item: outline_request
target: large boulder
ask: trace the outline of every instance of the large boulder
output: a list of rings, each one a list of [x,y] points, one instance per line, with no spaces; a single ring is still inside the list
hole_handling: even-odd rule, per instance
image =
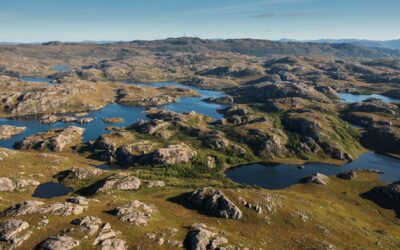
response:
[[[138,190],[141,185],[141,180],[135,176],[129,174],[121,173],[116,173],[107,178],[100,181],[94,184],[87,189],[91,193],[106,192],[116,190]]]
[[[190,226],[190,229],[185,239],[185,244],[187,249],[192,250],[210,250],[225,249],[220,247],[228,243],[226,238],[220,236],[216,233],[212,231],[205,224],[197,223]]]
[[[80,241],[68,236],[62,236],[58,235],[60,236],[51,236],[42,242],[38,247],[38,249],[45,250],[67,250],[75,248],[79,246],[80,245]]]
[[[211,214],[218,217],[224,218],[237,219],[241,219],[242,213],[240,209],[220,190],[209,188],[203,188],[195,191],[189,195],[188,200],[196,206],[200,208],[204,209]]]
[[[78,219],[72,221],[71,223],[75,225],[79,226],[80,230],[84,232],[84,233],[88,235],[92,235],[96,233],[99,229],[102,222],[100,218],[92,216],[85,216],[85,217]]]
[[[18,247],[19,246],[30,237],[31,233],[32,232],[27,232],[23,233],[29,228],[29,223],[21,220],[15,219],[10,219],[0,224],[0,249],[14,249]]]
[[[103,250],[126,250],[127,248],[126,242],[120,239],[116,238],[118,234],[117,232],[112,229],[110,224],[106,223],[102,228],[99,234],[95,240],[94,241],[92,245],[100,245],[100,249]]]
[[[2,212],[1,211],[1,215],[6,216],[19,216],[32,214],[40,212],[45,204],[44,202],[36,201],[33,200],[29,201],[24,201],[24,202],[13,205]]]
[[[34,180],[30,179],[18,179],[14,181],[7,177],[0,177],[0,192],[12,192],[18,190],[23,190],[28,187],[31,186],[36,186],[40,185],[40,183]]]
[[[137,200],[134,200],[130,202],[130,203],[123,207],[119,207],[111,211],[111,214],[118,216],[119,216],[121,221],[125,221],[135,225],[141,225],[146,226],[149,222],[151,218],[155,211],[155,207],[152,205],[148,205],[144,203]]]
[[[81,142],[81,136],[83,135],[84,129],[79,127],[74,126],[70,126],[66,128],[54,129],[47,132],[43,132],[32,135],[25,138],[21,141],[18,142],[13,146],[18,149],[40,149],[38,150],[48,149],[55,152],[60,152],[69,147],[75,146]]]

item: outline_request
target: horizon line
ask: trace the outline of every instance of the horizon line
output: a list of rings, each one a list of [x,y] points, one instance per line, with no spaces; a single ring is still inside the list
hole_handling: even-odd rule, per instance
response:
[[[284,38],[277,39],[257,38],[244,37],[238,38],[203,38],[195,36],[179,36],[175,37],[171,37],[150,39],[143,39],[121,40],[107,40],[109,39],[101,40],[102,39],[96,40],[69,40],[71,41],[63,40],[56,40],[58,39],[51,40],[47,40],[27,42],[7,41],[0,41],[0,44],[5,45],[3,44],[18,45],[41,44],[53,42],[68,43],[119,43],[137,41],[156,41],[172,39],[180,39],[185,38],[207,40],[260,40],[280,42],[302,42],[325,41],[352,41],[350,40],[359,41],[384,42],[387,42],[400,40],[400,38],[387,39],[383,40],[378,39],[356,38],[326,38],[306,39]]]

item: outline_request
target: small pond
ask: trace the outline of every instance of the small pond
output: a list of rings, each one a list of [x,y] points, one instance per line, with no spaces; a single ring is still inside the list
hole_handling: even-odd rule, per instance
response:
[[[62,184],[54,182],[46,182],[48,183],[43,183],[41,184],[37,187],[32,195],[32,197],[47,199],[64,196],[73,191],[73,189]]]

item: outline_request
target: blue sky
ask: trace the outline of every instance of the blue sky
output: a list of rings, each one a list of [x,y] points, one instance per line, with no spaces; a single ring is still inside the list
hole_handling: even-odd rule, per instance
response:
[[[184,36],[196,36],[204,38],[250,38],[273,39],[290,38],[294,39],[349,38],[383,40],[400,38],[400,0],[139,0],[0,0],[0,41],[25,42],[36,42],[54,40],[71,41],[94,40],[120,40],[153,39]]]

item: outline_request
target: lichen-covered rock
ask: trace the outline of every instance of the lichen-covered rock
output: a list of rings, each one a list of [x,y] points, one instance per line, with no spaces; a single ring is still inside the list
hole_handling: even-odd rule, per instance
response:
[[[100,181],[96,183],[89,187],[89,191],[92,193],[105,192],[115,190],[138,190],[141,185],[141,180],[135,176],[129,174],[121,173],[116,173],[107,178]]]
[[[25,230],[29,228],[29,223],[21,220],[14,219],[10,219],[0,224],[0,249],[14,249],[18,247],[19,246],[30,237],[31,233],[32,232],[27,232],[23,234],[22,234]]]
[[[45,204],[44,202],[36,201],[30,200],[32,201],[24,201],[24,202],[13,205],[2,212],[1,211],[1,215],[6,216],[16,216],[27,215],[41,212],[42,209]]]
[[[30,186],[34,186],[33,187],[40,185],[40,182],[30,179],[19,179],[15,180],[15,185],[19,190],[22,189],[26,188]]]
[[[316,174],[303,178],[300,181],[300,183],[306,183],[322,185],[326,185],[329,179],[329,177],[325,175],[320,173],[316,173]]]
[[[223,218],[238,219],[242,219],[242,211],[220,190],[209,188],[202,188],[204,189],[199,189],[190,194],[188,198],[190,202],[191,202],[198,207],[207,210],[211,214],[215,216]]]
[[[103,170],[91,167],[82,168],[77,168],[73,167],[73,168],[60,172],[56,175],[54,176],[60,181],[64,181],[68,179],[79,180],[84,180],[103,174]]]
[[[99,229],[100,225],[102,222],[100,218],[92,216],[86,216],[80,219],[77,219],[71,222],[72,224],[80,226],[81,230],[85,232],[89,235],[92,235],[96,233]]]
[[[73,249],[79,246],[80,245],[80,241],[68,236],[50,236],[50,237],[43,241],[38,247],[38,249],[45,250],[66,250]]]
[[[108,223],[106,223],[101,229],[100,233],[99,234],[96,238],[93,243],[93,245],[97,245],[108,239],[114,238],[117,236],[117,232],[116,232],[112,229],[110,224]]]
[[[228,243],[227,239],[218,235],[218,234],[212,231],[205,224],[197,223],[191,226],[189,231],[186,237],[185,242],[186,248],[190,250],[212,250],[223,249],[222,246]]]
[[[14,181],[7,177],[0,177],[0,192],[11,192],[19,190],[24,190],[24,188],[26,188],[30,186],[36,186],[40,185],[40,182],[34,181],[36,180],[26,179],[18,179]]]
[[[0,177],[0,192],[11,192],[15,190],[16,188],[15,184],[14,183],[10,178],[4,177]]]
[[[81,137],[85,129],[79,127],[71,126],[70,127],[58,129],[54,129],[47,132],[43,132],[32,135],[25,138],[21,141],[15,143],[14,147],[18,149],[37,149],[39,150],[48,149],[55,152],[62,152],[65,148],[75,146],[81,142]]]
[[[120,239],[105,239],[101,244],[101,250],[125,250],[127,249],[126,242]]]
[[[170,145],[164,148],[161,148],[155,151],[151,156],[151,157],[150,161],[154,164],[166,165],[170,165],[189,162],[194,159],[197,155],[197,152],[189,147],[189,146],[183,143],[179,144],[173,145]]]
[[[151,217],[155,212],[155,207],[152,205],[148,205],[144,203],[137,200],[134,200],[130,202],[130,203],[123,207],[119,207],[110,212],[117,216],[119,216],[121,221],[125,221],[131,223],[135,225],[142,225],[146,226],[149,222],[151,218]]]
[[[82,214],[87,208],[87,206],[72,203],[68,202],[57,202],[59,203],[54,203],[49,205],[41,210],[40,212],[43,213],[53,213],[53,214],[61,216],[76,215]]]
[[[23,133],[26,129],[26,127],[19,127],[7,125],[1,125],[0,128],[0,140],[5,140],[9,139],[14,136]]]

